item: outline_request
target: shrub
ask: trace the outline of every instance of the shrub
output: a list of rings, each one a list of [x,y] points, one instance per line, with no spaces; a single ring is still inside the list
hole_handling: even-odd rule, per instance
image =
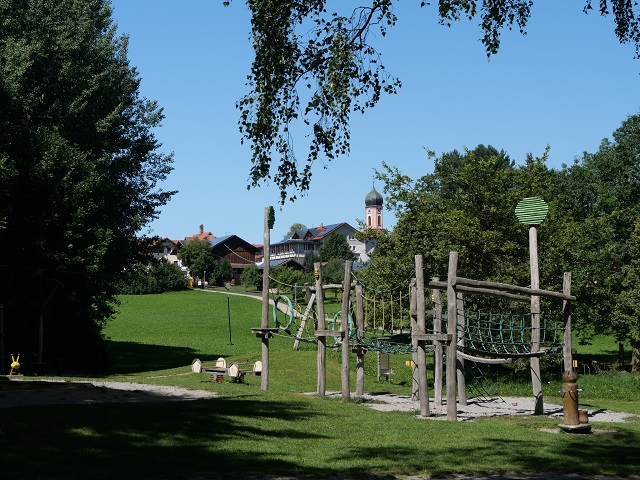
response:
[[[124,279],[120,282],[119,291],[122,294],[140,295],[141,294],[156,294],[165,292],[182,290],[187,288],[187,280],[185,275],[178,266],[163,258],[158,260],[153,260],[148,265],[138,264],[135,269],[125,274]]]

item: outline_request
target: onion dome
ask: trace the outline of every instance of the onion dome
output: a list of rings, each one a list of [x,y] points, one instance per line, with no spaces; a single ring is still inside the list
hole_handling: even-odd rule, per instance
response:
[[[378,192],[376,190],[374,186],[371,191],[366,195],[365,200],[365,206],[369,207],[370,206],[382,206],[383,204],[383,199],[382,195]]]

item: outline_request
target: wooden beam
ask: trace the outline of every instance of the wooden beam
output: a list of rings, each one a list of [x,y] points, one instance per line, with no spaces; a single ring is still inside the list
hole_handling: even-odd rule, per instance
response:
[[[491,289],[487,288],[482,288],[470,286],[462,285],[458,285],[454,287],[457,292],[469,293],[476,294],[487,295],[502,298],[509,300],[525,303],[530,303],[530,297]]]
[[[528,295],[535,295],[545,297],[571,301],[576,301],[576,297],[569,294],[534,288],[512,285],[503,283],[486,281],[470,279],[462,277],[456,277],[454,284],[457,288],[460,285],[462,285],[499,290],[521,293]]]

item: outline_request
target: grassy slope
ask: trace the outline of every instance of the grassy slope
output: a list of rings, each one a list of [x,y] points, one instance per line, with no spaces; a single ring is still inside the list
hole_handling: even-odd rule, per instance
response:
[[[579,436],[563,433],[552,434],[538,430],[542,427],[554,428],[557,422],[543,418],[508,418],[459,423],[417,419],[413,414],[377,412],[355,404],[303,396],[299,393],[316,390],[316,353],[314,345],[303,345],[300,351],[293,352],[291,339],[278,336],[271,341],[270,391],[260,391],[258,378],[249,377],[247,384],[211,383],[205,374],[189,374],[189,366],[194,356],[210,362],[223,355],[232,360],[254,360],[260,358],[260,342],[249,330],[260,323],[260,301],[231,296],[230,303],[233,345],[229,345],[227,296],[197,291],[155,296],[124,297],[120,314],[104,332],[112,341],[116,372],[113,378],[208,389],[221,393],[219,398],[179,404],[59,406],[0,410],[1,479],[43,476],[50,478],[189,478],[219,475],[243,477],[250,474],[311,475],[323,477],[335,474],[437,474],[455,472],[512,471],[556,471],[628,475],[640,472],[640,457],[636,454],[640,438],[640,422],[621,424],[595,424],[594,428],[615,430],[616,434]],[[613,408],[638,411],[637,376],[604,376],[581,377],[582,385],[589,384],[582,398],[593,408]],[[390,382],[379,383],[374,380],[375,362],[367,358],[366,390],[408,393],[409,378],[402,355],[391,356],[398,373]],[[636,387],[632,401],[596,399],[587,393],[603,382],[618,390]],[[329,351],[327,388],[340,391],[340,353]]]

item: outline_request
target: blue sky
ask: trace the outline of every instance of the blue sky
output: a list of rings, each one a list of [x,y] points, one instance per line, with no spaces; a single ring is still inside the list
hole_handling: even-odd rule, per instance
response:
[[[174,170],[162,188],[179,191],[145,233],[178,239],[197,233],[200,224],[217,236],[235,234],[252,243],[262,243],[264,206],[274,205],[277,219],[270,238],[280,240],[294,222],[309,226],[346,222],[357,228],[357,219],[364,219],[364,198],[371,189],[373,172],[385,161],[413,179],[432,171],[434,163],[426,157],[425,147],[438,153],[485,144],[504,150],[518,163],[522,163],[528,151],[539,157],[550,145],[549,167],[559,168],[585,152],[595,152],[603,138],[609,137],[626,117],[640,112],[640,65],[631,46],[619,44],[613,33],[613,19],[582,14],[582,1],[535,1],[526,37],[516,32],[504,32],[500,52],[487,62],[476,21],[462,21],[449,28],[438,25],[435,6],[419,8],[420,0],[397,1],[398,25],[376,41],[386,67],[404,82],[398,95],[383,97],[377,108],[352,118],[351,154],[315,168],[310,192],[294,203],[287,202],[280,211],[278,190],[272,183],[247,191],[251,155],[247,145],[241,145],[235,102],[248,91],[245,82],[253,58],[250,40],[250,16],[243,1],[236,0],[226,9],[220,0],[112,0],[113,15],[120,32],[130,36],[129,59],[142,78],[141,94],[163,106],[166,119],[156,134],[165,152],[175,152]],[[396,220],[391,212],[386,212],[385,227],[392,228]],[[300,149],[297,156],[306,158],[306,150]]]

